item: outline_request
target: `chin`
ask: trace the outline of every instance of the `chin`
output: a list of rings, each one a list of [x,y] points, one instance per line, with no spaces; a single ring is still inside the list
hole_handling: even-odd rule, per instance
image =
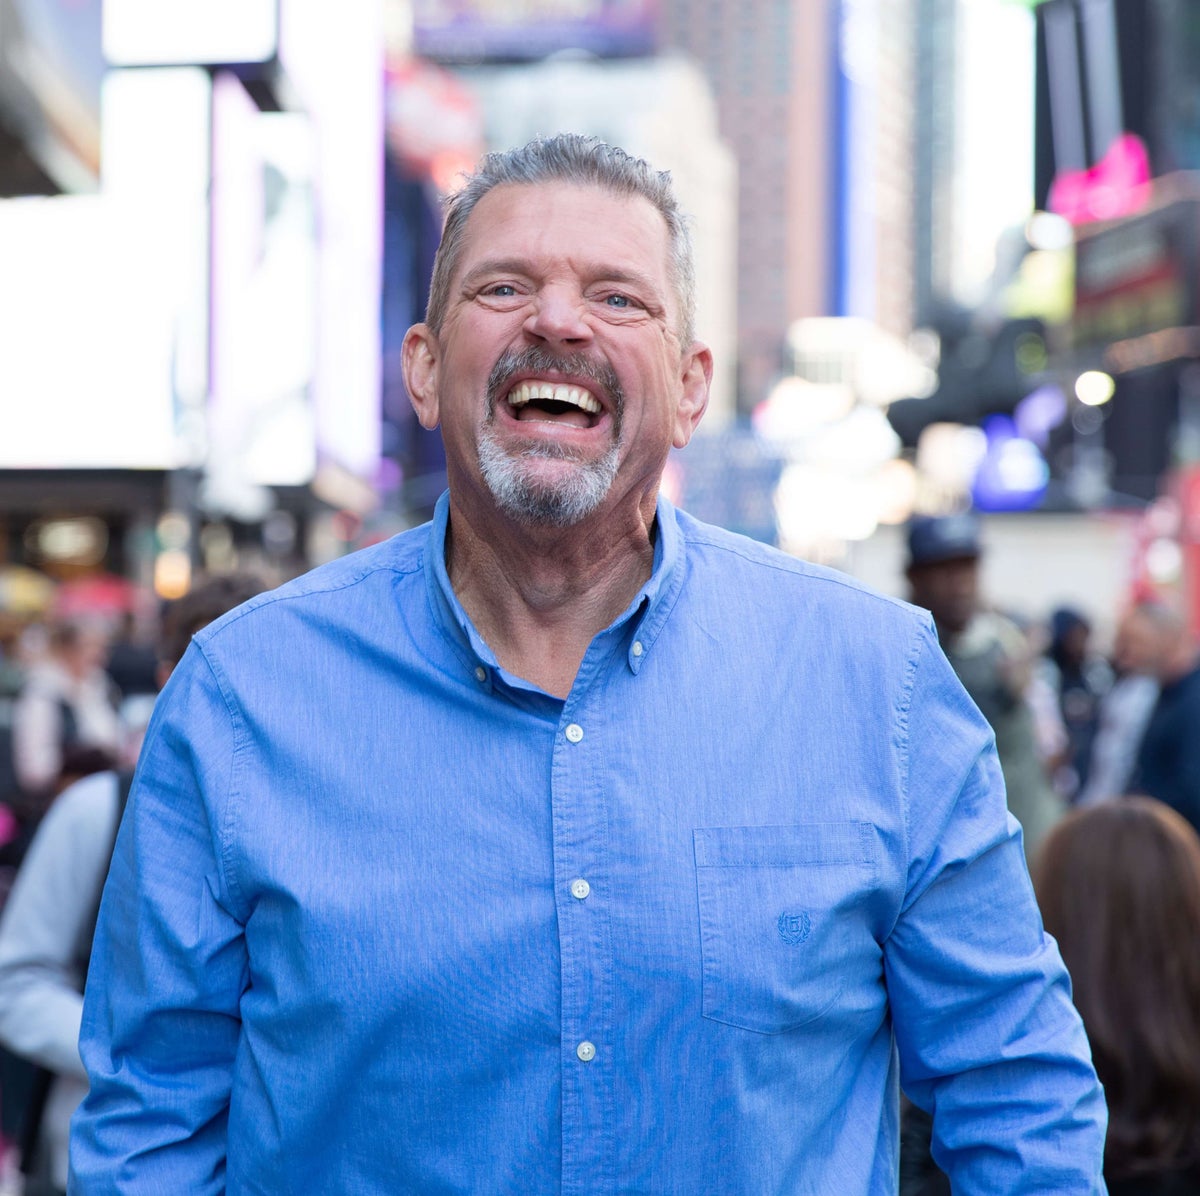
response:
[[[511,455],[486,436],[480,443],[479,462],[484,481],[500,509],[516,521],[530,526],[566,528],[579,524],[596,512],[607,497],[615,479],[619,462],[616,447],[595,461],[576,461],[564,466],[561,459],[551,465],[555,477],[544,476],[552,470],[541,468],[550,463],[537,456]]]

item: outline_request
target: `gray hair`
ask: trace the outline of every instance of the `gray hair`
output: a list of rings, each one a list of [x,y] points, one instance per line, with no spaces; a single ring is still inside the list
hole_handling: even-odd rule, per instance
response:
[[[648,163],[594,137],[567,133],[536,139],[521,148],[487,154],[462,188],[448,198],[441,242],[435,257],[425,323],[439,333],[450,301],[450,285],[460,257],[467,221],[476,204],[494,187],[507,184],[527,185],[556,182],[596,186],[621,196],[640,196],[652,203],[662,216],[668,230],[671,272],[680,311],[679,332],[683,345],[691,345],[695,334],[695,276],[692,245],[687,219],[674,197],[670,172],[654,170]]]

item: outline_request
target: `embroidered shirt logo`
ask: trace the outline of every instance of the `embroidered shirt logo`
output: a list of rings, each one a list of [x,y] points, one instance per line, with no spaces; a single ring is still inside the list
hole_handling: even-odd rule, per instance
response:
[[[783,941],[791,945],[798,945],[804,942],[809,936],[811,932],[811,916],[806,912],[792,913],[784,912],[779,915],[777,922],[778,932]]]

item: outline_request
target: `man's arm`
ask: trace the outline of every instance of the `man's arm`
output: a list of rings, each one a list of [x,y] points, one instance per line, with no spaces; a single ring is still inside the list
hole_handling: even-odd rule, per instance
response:
[[[934,1116],[933,1150],[957,1193],[1100,1193],[1106,1113],[1082,1024],[1070,998],[1069,981],[1055,944],[1043,932],[1015,823],[1006,812],[1003,782],[988,728],[964,694],[932,639],[918,656],[910,703],[904,713],[909,839],[907,893],[902,911],[885,945],[885,967],[905,1092]]]
[[[107,867],[115,820],[117,780],[112,773],[91,776],[66,789],[49,809],[22,863],[0,920],[0,1039],[10,1050],[56,1072],[86,1079],[78,1048],[82,995],[76,950],[84,922],[90,919]]]
[[[194,646],[174,673],[152,721],[105,888],[87,986],[80,1046],[91,1088],[72,1123],[70,1192],[88,1194],[185,1192],[192,1196],[224,1191],[227,1121],[234,1059],[240,1033],[239,1003],[248,978],[243,926],[233,912],[222,857],[221,816],[230,791],[236,742],[235,724],[208,663]]]

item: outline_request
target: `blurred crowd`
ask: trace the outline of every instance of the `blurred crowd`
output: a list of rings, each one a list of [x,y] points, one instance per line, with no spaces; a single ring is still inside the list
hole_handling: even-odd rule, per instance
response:
[[[129,611],[117,618],[111,611],[84,611],[62,615],[51,612],[43,619],[12,627],[0,647],[0,861],[11,868],[18,862],[37,823],[55,797],[72,782],[92,773],[133,765],[159,682],[155,627],[140,626]]]
[[[265,588],[264,580],[253,574],[225,574],[199,580],[183,598],[161,605],[128,587],[121,602],[49,604],[38,616],[8,622],[0,639],[0,906],[0,1188],[2,1195],[55,1196],[65,1190],[69,1119],[87,1087],[77,1047],[83,992],[101,890],[138,755],[157,694],[198,629]]]
[[[1147,596],[1119,612],[1087,612],[1063,606],[1042,618],[992,608],[981,589],[983,542],[974,515],[917,519],[909,526],[907,575],[911,599],[931,612],[947,657],[994,730],[1011,810],[1022,824],[1032,878],[1046,929],[1057,941],[1073,981],[1073,996],[1087,1031],[1110,1111],[1104,1176],[1113,1196],[1172,1196],[1200,1192],[1200,785],[1200,647],[1182,612],[1169,601]],[[938,1196],[951,1190],[932,1158],[928,1115],[906,1104],[901,1196]],[[1093,617],[1098,613],[1114,628],[1109,645],[1097,645]]]

